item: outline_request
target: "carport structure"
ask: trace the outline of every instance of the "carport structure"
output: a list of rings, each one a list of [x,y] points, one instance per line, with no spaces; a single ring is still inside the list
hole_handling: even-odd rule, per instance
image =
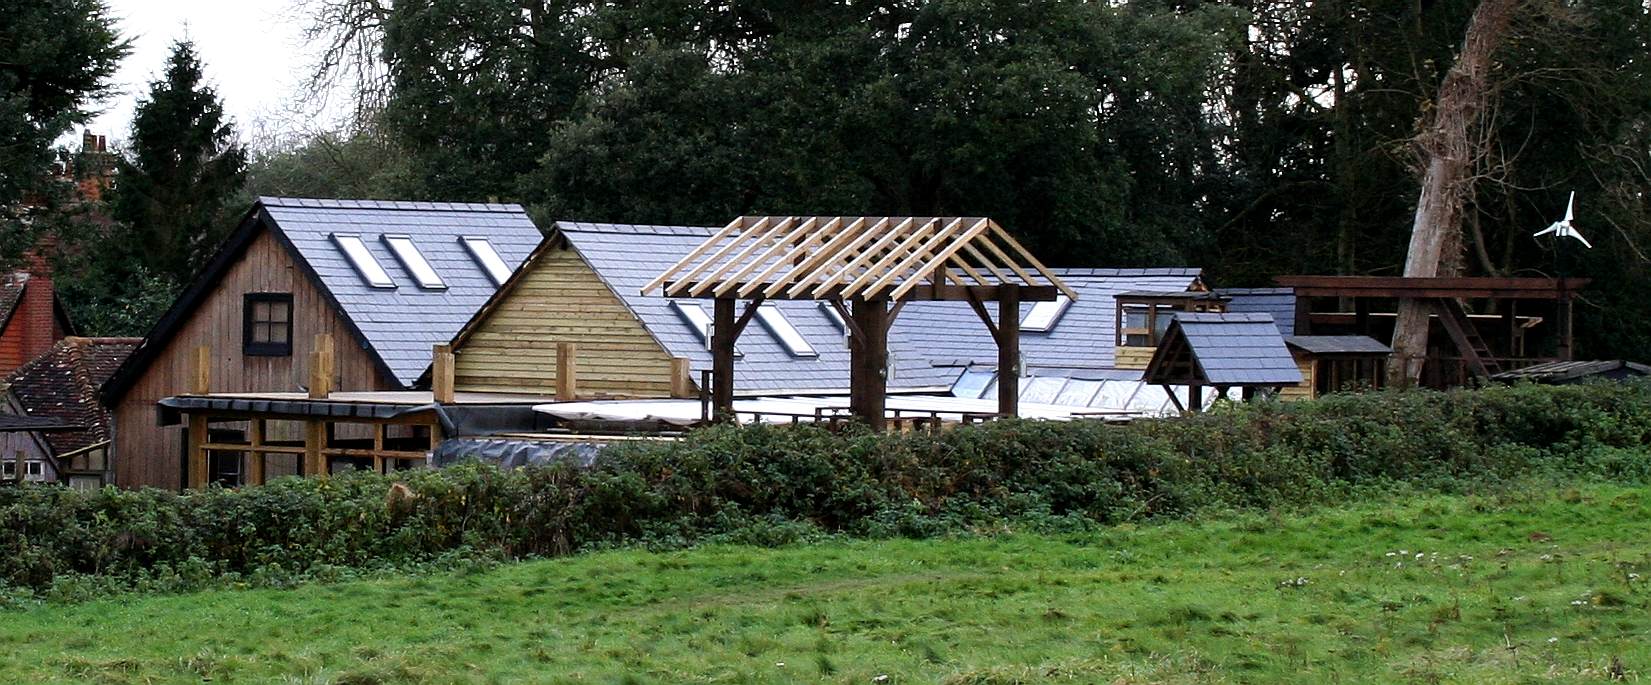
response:
[[[733,415],[735,342],[765,300],[797,299],[827,301],[842,320],[851,342],[850,409],[876,430],[883,430],[887,394],[888,328],[903,306],[910,301],[967,301],[990,331],[997,346],[1000,374],[999,415],[1017,414],[1020,302],[1053,301],[1062,296],[1076,300],[1078,296],[993,220],[983,217],[795,216],[744,216],[732,221],[644,287],[644,295],[658,289],[668,298],[713,299],[711,395],[714,412],[721,417]],[[985,305],[996,302],[995,318]],[[740,300],[747,301],[743,311],[735,311]]]

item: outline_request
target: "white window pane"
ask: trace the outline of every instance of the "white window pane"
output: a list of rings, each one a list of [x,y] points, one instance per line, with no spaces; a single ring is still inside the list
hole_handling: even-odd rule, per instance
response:
[[[487,238],[475,237],[463,237],[462,241],[472,256],[488,274],[491,280],[497,285],[502,285],[512,275],[512,271]]]
[[[421,287],[428,289],[445,289],[445,284],[408,236],[384,236],[384,240],[390,247],[398,259]]]
[[[709,346],[712,327],[712,320],[708,313],[697,303],[676,300],[671,302],[672,306],[677,310],[678,314],[700,339],[703,344]]]
[[[1062,293],[1053,301],[1037,302],[1023,318],[1020,325],[1021,329],[1026,331],[1045,332],[1051,330],[1062,315],[1071,304],[1071,299]]]
[[[817,357],[817,353],[801,334],[784,316],[778,307],[772,304],[763,304],[758,309],[757,316],[769,331],[793,356],[806,357]]]
[[[362,278],[373,288],[395,288],[395,283],[372,255],[358,235],[333,234],[333,238]]]

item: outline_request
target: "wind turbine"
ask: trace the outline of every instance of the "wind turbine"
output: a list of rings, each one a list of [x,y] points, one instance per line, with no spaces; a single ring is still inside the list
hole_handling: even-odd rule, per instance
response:
[[[1575,192],[1571,191],[1564,218],[1552,224],[1546,228],[1532,235],[1534,237],[1552,233],[1557,238],[1570,237],[1579,241],[1586,247],[1591,249],[1592,245],[1572,225],[1574,214],[1574,204]]]

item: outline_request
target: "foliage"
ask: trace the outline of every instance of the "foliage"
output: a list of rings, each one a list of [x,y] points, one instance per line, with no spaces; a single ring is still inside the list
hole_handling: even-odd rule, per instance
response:
[[[0,23],[0,263],[14,257],[35,244],[35,232],[46,225],[36,217],[59,204],[54,188],[44,187],[53,157],[51,143],[73,125],[89,119],[89,105],[107,94],[119,60],[127,53],[128,45],[118,34],[104,0],[20,0],[6,4],[4,23]]]
[[[321,197],[338,197],[368,199],[396,199],[404,196],[404,189],[411,185],[405,163],[405,152],[377,126],[368,126],[356,131],[322,131],[312,135],[292,137],[253,149],[248,168],[248,190],[253,196]]]
[[[772,549],[717,544],[687,551],[610,551],[572,558],[413,575],[322,568],[317,582],[290,589],[269,573],[240,576],[234,590],[85,601],[102,593],[94,577],[62,578],[41,599],[0,591],[0,659],[0,680],[31,683],[292,682],[337,683],[491,682],[1028,683],[1602,682],[1643,678],[1651,660],[1651,489],[1583,485],[1517,488],[1479,496],[1440,496],[1393,490],[1370,501],[1319,508],[1310,513],[1246,512],[1157,525],[1063,530],[1054,522],[938,540],[820,540]]]
[[[809,529],[853,535],[933,535],[1029,518],[1105,524],[1179,517],[1214,508],[1274,507],[1320,502],[1358,489],[1400,483],[1451,491],[1473,491],[1503,480],[1540,475],[1593,475],[1634,480],[1645,474],[1651,433],[1651,383],[1553,388],[1531,386],[1473,391],[1347,395],[1316,402],[1230,407],[1206,415],[1117,426],[1096,422],[1051,423],[1010,421],[928,435],[837,434],[817,427],[711,427],[676,443],[632,442],[612,446],[587,470],[566,465],[504,472],[480,464],[386,476],[358,474],[328,479],[284,479],[262,487],[177,493],[156,490],[81,492],[46,486],[0,490],[0,580],[15,586],[44,589],[66,575],[98,575],[138,587],[187,571],[201,578],[335,567],[362,568],[427,561],[456,551],[489,559],[553,555],[641,541],[670,547],[722,536],[783,539]],[[404,482],[411,498],[387,491],[390,481]]]
[[[245,203],[240,202],[246,179],[246,156],[213,88],[204,82],[202,66],[191,43],[175,42],[162,76],[151,83],[147,96],[139,102],[132,125],[129,151],[119,163],[119,181],[113,194],[111,215],[118,223],[116,232],[105,245],[111,254],[100,261],[114,268],[145,269],[176,282],[187,282],[211,255],[223,237],[229,233]],[[106,284],[116,296],[130,292],[116,279]]]

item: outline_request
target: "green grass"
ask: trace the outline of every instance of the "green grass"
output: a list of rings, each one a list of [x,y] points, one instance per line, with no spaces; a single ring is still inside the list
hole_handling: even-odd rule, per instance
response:
[[[719,546],[669,553],[622,551],[511,565],[476,573],[307,586],[289,590],[223,590],[179,596],[138,596],[0,612],[0,682],[164,683],[189,682],[397,683],[408,682],[778,683],[1257,682],[1599,682],[1609,680],[1615,659],[1631,680],[1651,667],[1651,490],[1589,485],[1580,489],[1478,498],[1428,497],[1292,515],[1246,515],[1064,536],[1012,534],[951,540],[834,542],[777,549]]]

